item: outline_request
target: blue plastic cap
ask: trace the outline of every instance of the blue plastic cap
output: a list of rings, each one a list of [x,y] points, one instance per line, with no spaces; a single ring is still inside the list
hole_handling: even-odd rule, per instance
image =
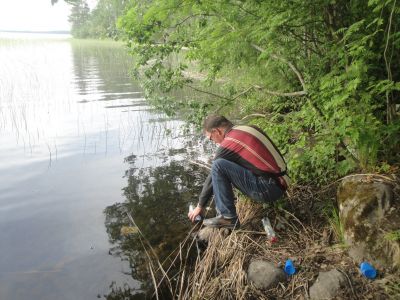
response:
[[[284,270],[288,275],[292,275],[295,274],[296,270],[292,261],[293,260],[288,259],[285,264]]]
[[[362,262],[360,265],[360,270],[362,274],[366,277],[370,279],[374,279],[376,277],[377,273],[376,269],[370,264],[367,262]]]

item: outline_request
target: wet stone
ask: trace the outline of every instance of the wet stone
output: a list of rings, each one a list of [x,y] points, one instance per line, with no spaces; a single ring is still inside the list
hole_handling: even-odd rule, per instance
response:
[[[256,288],[261,289],[268,289],[273,288],[280,282],[284,281],[287,278],[284,272],[273,264],[267,261],[259,260],[255,260],[250,263],[248,270],[248,281],[253,284]]]
[[[215,234],[217,229],[208,227],[205,227],[198,231],[196,237],[199,242],[208,243],[208,242],[214,233]]]
[[[325,272],[320,272],[318,278],[310,289],[310,299],[322,300],[323,299],[331,299],[337,296],[343,287],[345,287],[346,279],[342,273],[335,269]]]

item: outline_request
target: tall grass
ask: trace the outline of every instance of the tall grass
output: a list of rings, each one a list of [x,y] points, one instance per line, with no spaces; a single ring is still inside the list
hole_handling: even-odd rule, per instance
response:
[[[323,211],[324,211],[324,213],[327,218],[328,222],[336,240],[341,246],[345,245],[344,229],[343,224],[340,219],[339,211],[332,201],[328,200],[326,206]]]

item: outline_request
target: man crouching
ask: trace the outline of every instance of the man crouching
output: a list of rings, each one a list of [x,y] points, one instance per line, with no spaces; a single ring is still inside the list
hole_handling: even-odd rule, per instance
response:
[[[193,223],[197,215],[202,215],[209,200],[214,195],[216,208],[218,215],[213,218],[205,219],[202,224],[209,227],[238,229],[240,224],[236,211],[233,186],[254,200],[260,202],[272,202],[280,198],[289,185],[290,181],[286,173],[286,164],[278,149],[264,132],[255,126],[235,126],[223,116],[213,115],[205,119],[203,126],[205,136],[219,145],[212,166],[211,171],[204,184],[197,207],[187,215]]]

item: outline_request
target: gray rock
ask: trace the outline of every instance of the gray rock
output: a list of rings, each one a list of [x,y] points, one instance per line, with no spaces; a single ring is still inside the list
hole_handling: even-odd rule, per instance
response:
[[[318,278],[310,289],[310,299],[316,299],[320,300],[325,299],[329,299],[333,298],[338,295],[340,289],[345,286],[346,278],[342,273],[335,269],[325,272],[320,272]]]
[[[337,197],[340,213],[340,220],[344,230],[344,237],[346,244],[350,245],[349,254],[357,263],[365,259],[373,263],[379,267],[392,267],[400,266],[400,243],[396,240],[391,240],[387,238],[387,233],[400,229],[400,206],[393,197],[393,193],[392,186],[387,183],[376,181],[366,176],[359,175],[346,178],[342,182],[338,190]]]
[[[285,273],[280,269],[276,267],[271,263],[266,261],[260,260],[255,260],[250,263],[248,270],[247,277],[248,275],[248,281],[253,284],[256,288],[263,289],[269,289],[274,287],[280,282],[284,281],[286,278]]]
[[[217,229],[208,227],[205,227],[198,231],[198,232],[196,236],[198,240],[198,241],[208,243],[208,242],[213,234],[217,231]]]

